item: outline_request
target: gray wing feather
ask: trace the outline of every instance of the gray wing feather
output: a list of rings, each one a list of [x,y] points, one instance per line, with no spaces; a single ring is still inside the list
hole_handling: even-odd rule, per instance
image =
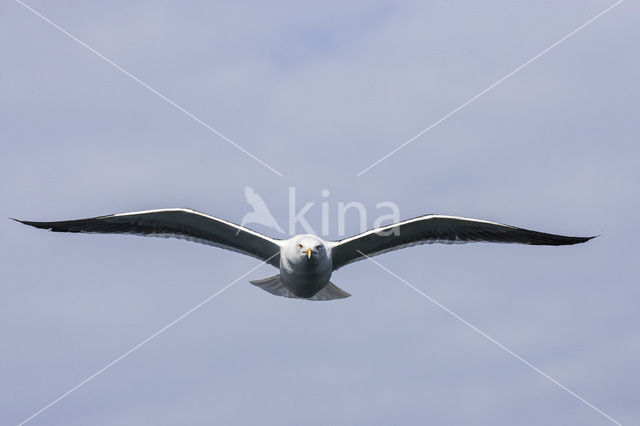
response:
[[[21,223],[43,229],[48,229],[54,232],[101,233],[110,234],[131,234],[135,235],[185,239],[237,252],[263,260],[269,259],[268,263],[274,266],[279,267],[279,255],[271,257],[280,251],[278,241],[241,226],[189,209],[176,208],[172,209],[153,210],[116,214],[84,219],[48,222],[41,222],[17,220]]]
[[[350,238],[335,242],[330,247],[334,270],[350,263],[364,258],[360,251],[368,256],[372,256],[406,247],[421,244],[443,243],[448,244],[475,242],[515,243],[535,245],[571,245],[585,242],[595,237],[574,237],[545,233],[487,221],[459,217],[438,215],[427,215],[368,231]]]

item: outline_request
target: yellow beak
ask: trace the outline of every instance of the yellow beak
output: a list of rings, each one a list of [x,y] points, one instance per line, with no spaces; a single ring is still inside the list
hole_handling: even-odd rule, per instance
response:
[[[309,248],[304,252],[307,254],[308,259],[310,259],[311,258],[312,250],[313,249]]]

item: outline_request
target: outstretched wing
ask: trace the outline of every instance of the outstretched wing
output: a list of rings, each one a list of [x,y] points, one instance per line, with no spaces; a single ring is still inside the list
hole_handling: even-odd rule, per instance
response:
[[[50,222],[18,221],[27,225],[56,232],[101,233],[114,234],[131,234],[144,236],[171,237],[185,239],[230,250],[251,256],[265,261],[274,266],[279,267],[279,255],[280,247],[277,240],[268,237],[241,226],[190,209],[174,208],[116,214],[84,219]]]
[[[450,244],[472,242],[484,242],[517,243],[535,245],[569,245],[585,242],[594,237],[574,237],[558,235],[524,229],[497,223],[460,217],[437,215],[427,215],[368,231],[352,237],[330,244],[331,253],[334,270],[350,263],[365,258],[361,253],[371,256],[406,247],[420,244],[441,243]]]

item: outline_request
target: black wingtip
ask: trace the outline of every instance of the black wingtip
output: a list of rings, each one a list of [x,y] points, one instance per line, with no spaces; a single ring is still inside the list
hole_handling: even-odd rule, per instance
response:
[[[538,245],[545,245],[560,246],[581,244],[593,239],[600,235],[584,237],[568,236],[564,236],[556,235],[551,239],[537,241],[531,244]]]
[[[51,227],[49,226],[44,226],[47,224],[44,222],[37,222],[22,220],[14,218],[9,218],[15,221],[23,224],[26,225],[42,229],[47,229]]]
[[[593,239],[600,236],[601,235],[594,235],[596,236],[580,237],[575,237],[575,243],[573,244],[577,244],[584,243]]]

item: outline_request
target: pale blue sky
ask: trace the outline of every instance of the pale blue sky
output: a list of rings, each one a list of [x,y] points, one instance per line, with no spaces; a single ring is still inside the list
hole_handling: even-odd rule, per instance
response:
[[[314,5],[295,2],[51,2],[29,1],[30,5],[283,173],[278,177],[13,1],[0,4],[1,95],[0,217],[53,220],[163,207],[191,207],[237,223],[248,210],[242,191],[248,184],[264,197],[276,219],[286,224],[288,186],[296,185],[299,202],[322,202],[321,189],[329,189],[332,212],[340,201],[361,201],[372,213],[379,201],[395,201],[403,218],[429,213],[463,215],[568,235],[602,235],[587,244],[571,247],[536,247],[505,245],[423,246],[379,256],[377,260],[624,424],[639,424],[640,324],[638,278],[638,111],[638,3],[624,3],[360,178],[355,174],[610,5],[613,1],[557,2],[318,2]],[[612,423],[368,261],[339,270],[331,280],[354,296],[332,303],[310,303],[274,297],[246,282],[274,274],[274,268],[263,267],[32,421],[33,425],[226,424],[569,424],[596,425]],[[0,424],[16,424],[257,264],[253,258],[182,241],[117,236],[53,234],[26,227],[0,219],[0,342]],[[319,204],[306,216],[313,226],[320,228]],[[347,227],[351,234],[360,227],[355,218]]]

